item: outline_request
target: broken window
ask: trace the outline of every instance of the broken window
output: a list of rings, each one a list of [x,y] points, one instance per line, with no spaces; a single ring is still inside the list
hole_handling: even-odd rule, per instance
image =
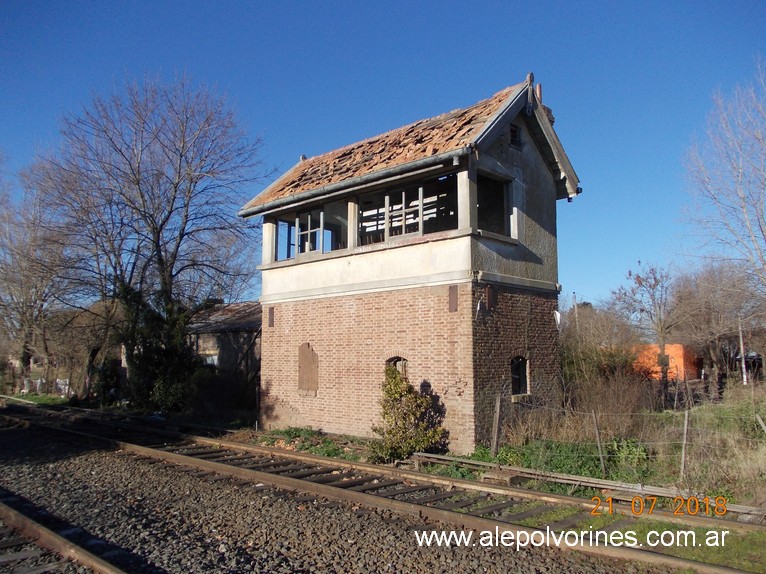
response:
[[[348,204],[347,200],[343,200],[329,203],[323,206],[324,211],[322,252],[326,253],[347,248],[348,237]]]
[[[512,147],[519,148],[521,147],[521,132],[520,127],[514,124],[511,124],[509,130],[509,142]]]
[[[479,229],[500,235],[510,235],[510,217],[508,217],[508,210],[506,194],[506,186],[504,182],[479,175],[477,182],[477,190],[478,204],[477,208]]]
[[[528,385],[527,378],[528,362],[526,358],[521,356],[517,356],[512,359],[511,364],[511,380],[512,394],[517,395],[528,394]]]
[[[292,220],[286,219],[279,219],[276,223],[276,231],[275,260],[280,261],[295,258],[295,247],[296,245],[295,234],[296,229],[294,217]]]
[[[457,229],[457,179],[454,173],[423,182],[422,184],[388,190],[360,197],[359,203],[359,245],[366,245],[385,242],[392,238],[407,235],[419,235],[452,229]]]
[[[327,204],[315,209],[294,214],[288,214],[277,220],[276,247],[275,257],[277,261],[294,258],[298,254],[303,254],[315,252],[326,253],[346,248],[348,227],[347,218],[347,201],[338,201]]]
[[[405,379],[407,376],[407,361],[405,358],[398,356],[389,358],[386,362],[386,367],[393,366]]]

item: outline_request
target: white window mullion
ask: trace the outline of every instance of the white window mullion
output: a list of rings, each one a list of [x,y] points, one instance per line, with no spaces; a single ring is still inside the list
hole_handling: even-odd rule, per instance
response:
[[[384,210],[384,241],[389,241],[389,227],[390,223],[389,219],[390,213],[390,202],[389,195],[385,195]]]
[[[319,229],[318,234],[319,232],[318,251],[320,253],[324,253],[324,210],[322,209],[319,216]]]
[[[424,208],[423,204],[424,198],[424,191],[423,186],[420,186],[418,196],[418,234],[423,236],[423,220]]]

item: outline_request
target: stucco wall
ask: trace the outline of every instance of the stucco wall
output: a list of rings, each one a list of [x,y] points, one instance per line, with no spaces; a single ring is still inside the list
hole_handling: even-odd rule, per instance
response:
[[[514,194],[519,200],[516,206],[520,212],[518,245],[481,237],[473,243],[472,256],[473,268],[480,270],[556,283],[558,279],[557,266],[556,221],[556,187],[549,169],[523,123],[520,123],[522,145],[520,149],[510,146],[509,133],[506,129],[488,151],[514,178]]]
[[[469,279],[471,266],[471,238],[464,234],[460,236],[453,232],[406,239],[390,244],[355,248],[344,255],[320,258],[299,263],[291,262],[263,270],[261,303],[303,297],[319,297],[375,289],[397,288],[408,284],[419,285]]]

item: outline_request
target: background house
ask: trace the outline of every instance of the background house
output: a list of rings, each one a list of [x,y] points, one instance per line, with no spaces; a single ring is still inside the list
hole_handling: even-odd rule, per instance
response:
[[[425,384],[443,402],[452,450],[468,451],[489,439],[496,396],[552,398],[559,373],[556,315],[558,303],[556,200],[573,198],[580,192],[578,179],[552,127],[553,114],[541,104],[541,90],[530,75],[526,80],[470,107],[427,119],[313,158],[305,158],[240,210],[240,216],[263,215],[262,303],[264,312],[262,380],[262,412],[267,426],[310,425],[330,432],[369,435],[371,426],[379,421],[379,404],[385,364],[396,364],[416,386]]]
[[[201,357],[205,363],[214,367],[218,373],[225,374],[240,373],[249,384],[256,384],[260,373],[261,351],[261,305],[257,302],[242,302],[225,304],[221,302],[209,305],[196,313],[192,318],[188,327],[189,339],[197,355]]]
[[[668,378],[681,381],[701,378],[702,359],[688,346],[677,344],[665,344],[665,352],[668,357]],[[661,380],[661,368],[658,363],[659,347],[654,344],[647,344],[637,350],[636,366],[650,374],[652,379]]]

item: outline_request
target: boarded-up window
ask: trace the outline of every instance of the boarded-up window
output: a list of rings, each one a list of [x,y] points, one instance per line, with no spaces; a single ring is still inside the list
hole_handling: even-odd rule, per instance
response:
[[[309,343],[304,343],[299,348],[298,381],[298,389],[300,394],[307,396],[316,396],[318,387],[318,356]]]
[[[458,290],[456,285],[450,285],[448,291],[448,302],[449,312],[456,312],[458,309]]]

